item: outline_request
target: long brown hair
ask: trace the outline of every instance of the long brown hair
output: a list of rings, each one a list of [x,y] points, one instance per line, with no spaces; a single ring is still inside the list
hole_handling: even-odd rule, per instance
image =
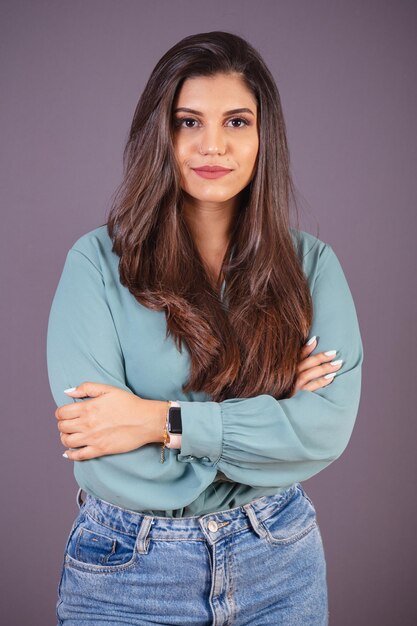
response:
[[[113,197],[107,224],[108,232],[113,242],[113,251],[120,257],[119,270],[121,282],[143,306],[166,312],[167,336],[172,336],[180,353],[184,343],[190,355],[190,376],[183,388],[184,392],[204,391],[215,401],[267,393],[279,400],[292,394],[300,351],[308,336],[312,318],[312,300],[306,277],[302,269],[298,230],[289,226],[290,199],[296,200],[291,176],[285,126],[278,89],[272,75],[258,52],[244,39],[232,33],[216,31],[187,36],[166,52],[154,68],[137,104],[123,156],[124,176]],[[225,282],[223,299],[211,282],[182,213],[183,197],[180,182],[180,172],[174,156],[172,106],[181,86],[186,78],[238,72],[257,101],[259,142],[256,172],[251,182],[242,192],[242,199],[222,266]]]

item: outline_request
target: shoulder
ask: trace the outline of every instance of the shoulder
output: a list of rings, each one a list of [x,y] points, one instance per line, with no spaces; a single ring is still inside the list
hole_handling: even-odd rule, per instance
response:
[[[312,289],[319,274],[329,265],[340,265],[339,261],[330,244],[307,232],[290,227],[291,234],[295,248],[298,252],[299,257],[302,264],[303,270],[309,282]]]
[[[104,224],[81,235],[73,244],[70,249],[68,254],[73,253],[79,253],[88,259],[97,269],[101,271],[105,265],[118,263],[118,256],[112,250],[112,241],[108,233],[107,224]]]
[[[308,232],[290,227],[290,232],[295,247],[299,254],[304,266],[308,266],[316,262],[321,258],[333,250],[330,245],[317,237]]]
[[[325,248],[328,244],[322,240],[308,232],[290,227],[290,233],[292,237],[293,241],[296,247],[300,252],[303,258],[310,256],[318,255],[322,254]]]

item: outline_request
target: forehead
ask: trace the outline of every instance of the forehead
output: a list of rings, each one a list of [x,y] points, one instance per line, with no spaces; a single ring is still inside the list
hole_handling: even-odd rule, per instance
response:
[[[230,109],[248,106],[256,110],[256,100],[252,93],[246,85],[240,75],[236,74],[217,74],[213,76],[199,76],[186,79],[178,93],[175,102],[175,106],[184,106],[197,109],[201,111],[220,106],[225,109]]]

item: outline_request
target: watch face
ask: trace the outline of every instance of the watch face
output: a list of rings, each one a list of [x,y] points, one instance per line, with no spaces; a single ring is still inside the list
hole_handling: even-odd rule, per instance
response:
[[[170,407],[169,412],[168,429],[170,433],[177,434],[182,434],[181,407]]]

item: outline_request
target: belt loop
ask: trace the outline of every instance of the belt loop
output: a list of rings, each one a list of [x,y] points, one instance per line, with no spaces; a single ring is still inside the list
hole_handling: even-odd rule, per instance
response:
[[[151,516],[144,515],[136,541],[138,553],[143,554],[147,554],[149,547],[150,539],[148,536],[150,528],[153,522],[153,517]]]
[[[265,529],[258,519],[257,516],[256,511],[250,502],[242,506],[251,523],[253,529],[259,537],[264,538],[266,537],[267,533]]]

